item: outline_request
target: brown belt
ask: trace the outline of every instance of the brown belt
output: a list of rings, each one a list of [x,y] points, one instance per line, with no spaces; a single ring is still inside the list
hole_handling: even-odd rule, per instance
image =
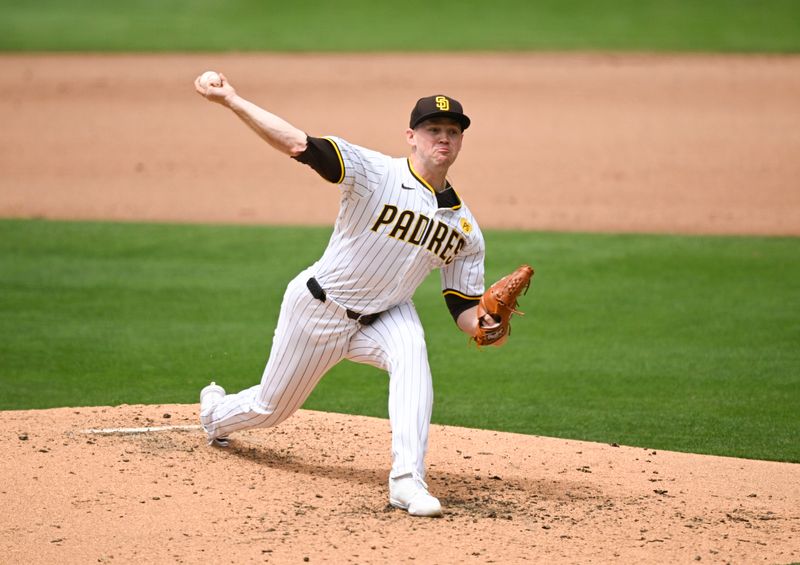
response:
[[[349,309],[346,309],[346,314],[348,318],[355,320],[364,325],[371,325],[380,316],[382,312],[371,314],[360,314]],[[312,296],[322,302],[326,302],[326,294],[315,278],[311,277],[306,284]]]

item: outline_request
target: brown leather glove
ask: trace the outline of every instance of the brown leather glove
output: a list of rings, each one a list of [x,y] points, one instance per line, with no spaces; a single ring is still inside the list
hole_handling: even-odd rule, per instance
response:
[[[519,296],[528,290],[534,271],[529,265],[522,265],[512,273],[504,277],[492,285],[481,297],[477,310],[477,314],[479,322],[476,335],[472,338],[478,346],[493,345],[501,345],[510,333],[510,319],[513,314],[523,314],[517,310]],[[485,322],[487,314],[494,320],[494,324]]]

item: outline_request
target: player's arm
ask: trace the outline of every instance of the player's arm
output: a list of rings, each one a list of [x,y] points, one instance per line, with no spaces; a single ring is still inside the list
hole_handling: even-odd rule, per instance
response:
[[[481,345],[502,345],[507,338],[507,334],[497,336],[501,329],[505,329],[493,311],[482,306],[486,293],[483,282],[484,278],[484,249],[482,237],[477,237],[477,247],[473,252],[457,256],[453,262],[442,269],[442,278],[443,296],[450,313],[459,329]],[[487,338],[487,334],[494,337],[490,343]]]
[[[200,85],[200,76],[195,81],[195,87],[198,93],[207,99],[230,109],[246,124],[271,146],[285,154],[292,156],[298,156],[307,149],[306,134],[286,121],[238,95],[233,87],[221,72],[222,85],[218,87],[210,86],[206,88]]]
[[[445,293],[445,300],[450,311],[459,329],[470,337],[476,337],[479,327],[491,327],[497,324],[488,314],[483,316],[483,320],[478,317],[478,309],[479,299],[473,299],[456,293],[452,291]]]
[[[257,134],[274,148],[311,167],[327,180],[339,184],[344,177],[341,157],[333,142],[324,138],[310,137],[283,119],[252,103],[239,96],[224,75],[219,73],[223,84],[219,87],[202,87],[199,76],[195,82],[195,89],[207,99],[229,108]]]
[[[471,336],[475,335],[477,320],[477,308],[480,297],[472,297],[447,287],[443,292],[444,299],[450,313],[459,328],[464,332]]]
[[[441,272],[442,294],[448,309],[458,328],[472,338],[477,334],[479,321],[477,314],[477,310],[484,288],[484,250],[483,241],[476,223],[472,221],[470,233],[475,238],[469,246],[467,252],[457,255],[451,263],[442,268]]]
[[[308,136],[306,140],[306,149],[298,155],[293,156],[294,159],[309,166],[325,179],[332,183],[340,184],[344,179],[344,164],[338,147],[332,139],[315,137]]]
[[[461,313],[456,319],[456,323],[460,330],[472,337],[476,335],[478,324],[477,312],[478,308],[476,303],[476,305],[468,308]]]

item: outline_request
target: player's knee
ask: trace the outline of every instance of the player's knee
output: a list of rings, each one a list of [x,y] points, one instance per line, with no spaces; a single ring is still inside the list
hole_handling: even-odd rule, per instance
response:
[[[427,346],[422,332],[412,332],[403,336],[402,341],[402,345],[397,351],[393,352],[392,359],[392,370],[398,370],[406,366],[411,366],[413,367],[422,363],[427,367]]]
[[[252,415],[252,427],[263,428],[275,426],[285,419],[286,417],[281,414],[276,413],[275,406],[268,404],[263,404],[257,401],[251,404],[249,411]]]

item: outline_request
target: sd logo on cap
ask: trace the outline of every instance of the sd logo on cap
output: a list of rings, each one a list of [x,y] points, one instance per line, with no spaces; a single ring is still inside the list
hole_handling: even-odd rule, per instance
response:
[[[450,118],[456,121],[461,125],[462,131],[467,129],[472,121],[463,113],[463,109],[461,103],[454,99],[443,95],[432,95],[418,100],[411,113],[409,125],[410,129],[415,129],[419,124],[426,120],[437,117],[445,117]]]

